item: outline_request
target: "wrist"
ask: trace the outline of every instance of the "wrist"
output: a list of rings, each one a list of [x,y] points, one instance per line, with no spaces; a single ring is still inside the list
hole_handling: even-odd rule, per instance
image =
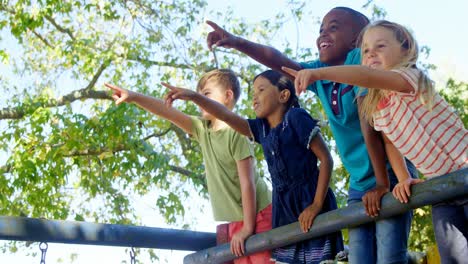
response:
[[[189,100],[193,102],[196,103],[200,102],[200,101],[204,96],[197,92],[193,92],[187,95],[188,99]]]
[[[253,234],[255,229],[254,226],[250,227],[249,227],[245,225],[242,227],[242,228],[243,233],[249,234]]]
[[[317,202],[313,202],[312,205],[312,207],[319,211],[321,210],[323,206],[323,202],[321,203]]]
[[[143,96],[143,95],[137,92],[129,91],[128,89],[128,95],[126,101],[128,103],[134,103],[136,101],[138,97]]]
[[[232,48],[236,49],[240,48],[246,44],[247,42],[246,40],[240,37],[236,36],[233,35],[232,38],[232,43],[231,41]]]
[[[390,187],[385,185],[378,185],[374,188],[376,189],[383,192],[388,192],[390,191]]]

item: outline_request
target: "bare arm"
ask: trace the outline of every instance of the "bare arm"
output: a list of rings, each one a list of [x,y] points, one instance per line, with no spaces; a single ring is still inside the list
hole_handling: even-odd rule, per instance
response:
[[[347,66],[340,66],[326,67],[315,69],[309,69],[298,71],[284,67],[282,69],[291,75],[296,77],[295,84],[297,91],[304,91],[308,85],[318,80],[329,80],[335,82],[344,83],[372,89],[382,89],[403,92],[413,92],[414,90],[412,86],[398,73],[393,71],[372,69],[366,66],[352,65]]]
[[[171,122],[186,132],[190,134],[192,133],[192,125],[191,118],[187,115],[181,112],[174,108],[166,106],[163,100],[131,91],[106,83],[105,86],[114,91],[112,96],[116,103],[117,104],[124,102],[137,104],[140,107]]]
[[[314,219],[320,212],[323,206],[327,193],[331,176],[333,165],[333,160],[329,151],[320,133],[310,142],[310,149],[317,157],[320,162],[320,167],[317,186],[315,194],[313,203],[306,208],[300,215],[298,220],[299,220],[303,232],[307,232],[313,224]]]
[[[399,182],[394,188],[392,192],[394,196],[398,200],[403,203],[407,203],[408,199],[411,194],[411,185],[419,183],[424,180],[418,179],[412,179],[408,171],[404,157],[401,153],[387,137],[384,133],[383,135],[384,143],[386,152],[393,169],[397,177]]]
[[[317,157],[320,162],[320,168],[317,187],[316,193],[314,198],[314,202],[318,205],[323,206],[324,201],[327,193],[331,176],[333,165],[333,160],[325,142],[324,141],[320,133],[311,141],[310,148]]]
[[[394,145],[387,137],[386,135],[382,133],[383,141],[384,139],[385,150],[388,158],[393,170],[395,173],[397,177],[399,182],[402,182],[406,180],[410,177],[406,164],[404,157],[400,152]]]
[[[245,241],[249,236],[253,234],[255,230],[256,218],[256,192],[254,178],[254,161],[251,156],[245,159],[237,161],[237,167],[240,183],[242,200],[243,220],[243,226],[241,230],[234,234],[231,243],[231,252],[237,256],[241,256],[245,254]]]
[[[282,53],[276,49],[272,47],[252,42],[239,37],[234,47],[236,49],[252,58],[258,62],[274,70],[282,72],[288,75],[290,75],[283,71],[281,67],[287,65],[291,68],[298,70],[301,70],[302,68],[299,63],[292,60],[287,57]]]
[[[280,67],[285,66],[299,71],[302,67],[298,63],[290,59],[275,48],[252,42],[237,36],[235,36],[225,30],[212,21],[207,21],[207,24],[213,28],[213,31],[208,34],[207,41],[208,46],[211,50],[214,45],[227,48],[233,48],[247,55],[262,64],[272,69],[286,73]]]
[[[247,158],[236,162],[239,175],[241,189],[242,199],[242,203],[244,218],[243,220],[245,229],[253,233],[255,229],[256,209],[256,192],[254,180],[254,161],[252,156]]]
[[[171,90],[170,91],[167,96],[167,100],[166,104],[172,104],[172,100],[173,101],[177,99],[186,100],[190,100],[218,119],[226,123],[235,130],[241,134],[246,136],[251,137],[250,127],[247,120],[233,112],[227,108],[222,104],[208,98],[194,91],[183,88],[173,86],[166,83],[163,83],[164,86]]]
[[[380,208],[381,197],[390,190],[390,184],[386,167],[385,155],[385,151],[382,139],[381,133],[374,130],[364,118],[360,116],[360,123],[363,136],[376,179],[376,187],[365,194],[362,199],[368,215],[373,216],[378,216]],[[358,109],[361,107],[363,97],[357,97]]]

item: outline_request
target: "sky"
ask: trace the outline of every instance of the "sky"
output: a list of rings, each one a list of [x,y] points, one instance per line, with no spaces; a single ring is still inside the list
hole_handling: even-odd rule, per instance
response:
[[[378,6],[384,8],[387,13],[386,19],[397,22],[410,28],[421,46],[426,44],[431,50],[430,55],[426,61],[438,66],[437,70],[430,72],[430,76],[438,83],[438,89],[443,89],[443,85],[448,77],[453,77],[457,80],[468,82],[468,49],[466,45],[468,41],[468,32],[465,19],[468,8],[468,1],[464,0],[436,1],[410,0],[389,0],[385,1],[373,1]],[[285,25],[286,30],[280,37],[287,38],[291,42],[293,47],[297,44],[301,47],[315,47],[315,42],[318,32],[318,26],[314,21],[321,18],[332,8],[336,6],[345,6],[353,8],[369,16],[372,11],[360,8],[367,1],[349,0],[345,1],[331,0],[308,0],[308,6],[304,13],[309,15],[297,26],[291,21],[291,25]],[[92,246],[57,244],[49,243],[49,247],[46,257],[46,263],[50,264],[61,263],[70,263],[69,254],[77,253],[74,263],[83,264],[114,263],[129,262],[130,258],[126,248],[118,247]],[[286,1],[276,0],[234,0],[226,1],[209,0],[208,10],[224,10],[228,6],[232,6],[235,15],[239,17],[245,17],[248,21],[253,23],[263,19],[270,19],[278,12],[286,9]],[[194,218],[195,225],[192,229],[199,231],[215,232],[216,223],[212,219],[209,203],[199,197],[192,197],[192,199],[200,200],[197,207],[186,213]],[[0,253],[0,263],[10,263],[23,264],[38,263],[40,259],[40,252],[37,246],[33,246],[32,250],[25,251],[21,250],[14,254]],[[150,207],[149,203],[136,203],[137,209],[146,225],[158,227],[168,227],[157,214],[155,209]],[[161,259],[161,263],[182,263],[183,257],[190,252],[157,250],[157,254]],[[136,257],[144,263],[150,263],[141,258]],[[36,257],[29,254],[37,253]],[[207,16],[206,19],[214,19]],[[170,228],[178,228],[176,225]]]

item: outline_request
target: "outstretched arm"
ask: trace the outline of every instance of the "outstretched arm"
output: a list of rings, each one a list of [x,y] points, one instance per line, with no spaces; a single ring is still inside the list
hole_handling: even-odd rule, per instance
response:
[[[192,135],[192,122],[189,116],[171,107],[166,106],[163,100],[159,99],[139,93],[128,90],[106,83],[105,85],[113,91],[112,97],[117,105],[123,102],[132,103],[136,104],[142,108],[171,122],[188,133]]]
[[[317,157],[320,162],[320,167],[318,179],[317,187],[313,203],[306,208],[300,215],[298,220],[299,220],[301,228],[303,232],[307,232],[312,225],[315,218],[321,211],[327,194],[333,166],[333,160],[325,142],[324,141],[320,133],[318,133],[312,140],[310,144],[310,149]]]
[[[170,90],[166,97],[166,104],[171,105],[173,101],[178,99],[185,100],[190,100],[218,119],[223,121],[235,130],[245,136],[251,137],[250,127],[249,126],[248,121],[244,118],[231,111],[223,105],[200,94],[191,90],[173,86],[166,83],[161,83]]]
[[[294,70],[287,67],[283,67],[283,71],[287,72],[290,75],[295,77],[295,85],[297,93],[299,94],[306,90],[307,86],[318,80],[326,80],[373,89],[382,89],[408,93],[414,91],[413,87],[398,73],[393,71],[372,69],[366,66],[352,65],[347,66],[338,66],[326,67],[315,69],[307,69],[299,71]]]
[[[256,219],[256,192],[254,178],[254,161],[252,156],[247,158],[236,162],[239,176],[241,191],[242,202],[243,216],[243,226],[241,230],[234,234],[231,243],[231,252],[237,256],[241,256],[245,254],[245,240],[254,233],[255,229]]]
[[[298,63],[290,59],[275,48],[252,42],[237,36],[235,36],[225,30],[212,21],[207,21],[205,22],[214,29],[207,35],[207,44],[211,51],[214,46],[228,48],[233,48],[247,55],[262,64],[270,68],[288,74],[281,69],[282,65],[299,71],[302,67]]]

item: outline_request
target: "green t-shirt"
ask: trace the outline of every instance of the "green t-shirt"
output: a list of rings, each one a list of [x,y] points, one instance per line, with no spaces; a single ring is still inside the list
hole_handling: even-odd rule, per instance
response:
[[[217,221],[228,221],[230,222],[243,220],[242,200],[240,182],[237,167],[237,161],[253,156],[253,152],[252,145],[246,137],[238,133],[229,127],[214,131],[209,128],[209,121],[196,117],[192,117],[192,126],[193,138],[198,141],[201,147],[204,160],[208,190],[210,197],[214,218]],[[263,209],[271,203],[271,193],[268,189],[266,183],[255,172],[256,200],[256,206],[257,212]]]

